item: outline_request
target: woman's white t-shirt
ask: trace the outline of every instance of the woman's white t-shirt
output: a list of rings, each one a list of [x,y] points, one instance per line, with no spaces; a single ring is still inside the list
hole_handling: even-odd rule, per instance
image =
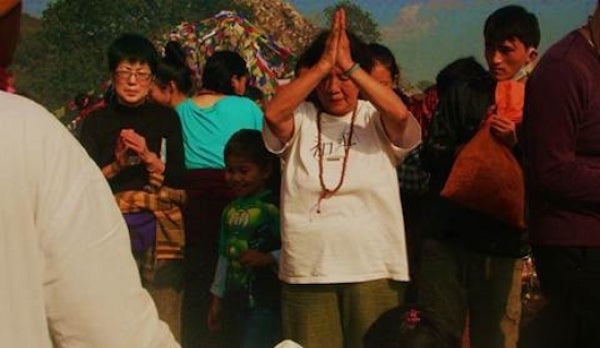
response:
[[[294,113],[294,135],[287,144],[283,144],[271,133],[268,126],[264,126],[264,137],[268,150],[281,155],[284,161],[282,185],[282,245],[279,275],[281,280],[288,283],[334,283],[359,282],[380,279],[408,280],[408,269],[403,216],[396,170],[397,165],[420,141],[420,126],[411,114],[401,144],[393,145],[386,135],[378,112],[370,102],[358,101],[352,139],[349,139],[352,112],[343,116],[321,115],[322,134],[321,145],[323,149],[322,172],[323,181],[328,189],[334,189],[341,178],[346,146],[350,146],[345,174],[341,188],[331,197],[319,200],[321,191],[318,150],[317,110],[312,103],[302,103]]]

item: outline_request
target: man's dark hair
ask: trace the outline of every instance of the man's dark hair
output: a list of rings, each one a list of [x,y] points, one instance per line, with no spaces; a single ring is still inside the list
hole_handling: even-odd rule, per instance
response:
[[[124,61],[135,63],[147,63],[150,67],[153,74],[156,70],[156,67],[158,59],[158,54],[152,42],[142,35],[133,33],[127,33],[120,36],[112,42],[108,49],[107,58],[108,56],[109,71],[114,72],[120,63]]]
[[[518,39],[527,47],[537,48],[539,46],[541,34],[537,17],[532,13],[528,12],[524,7],[516,5],[510,5],[501,8],[493,12],[486,20],[484,28],[484,37],[486,45],[496,45],[508,40],[513,40]]]

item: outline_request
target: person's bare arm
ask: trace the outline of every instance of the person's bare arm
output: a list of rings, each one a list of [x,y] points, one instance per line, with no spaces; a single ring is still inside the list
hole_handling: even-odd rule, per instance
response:
[[[295,79],[288,85],[281,87],[270,102],[265,106],[265,119],[270,130],[282,143],[288,142],[291,138],[293,134],[293,112],[308,96],[311,92],[328,73],[332,70],[335,65],[339,39],[341,22],[336,14],[333,22],[331,31],[327,40],[325,48],[319,62]]]
[[[282,143],[287,143],[292,137],[294,128],[293,117],[293,112],[308,96],[330,69],[326,67],[322,67],[317,64],[288,85],[282,86],[275,95],[272,100],[267,103],[264,115],[267,125],[271,131]]]
[[[404,133],[410,113],[400,98],[391,88],[383,87],[379,82],[374,79],[365,71],[361,69],[357,69],[348,76],[360,89],[362,93],[380,112],[385,130],[390,140],[396,144],[400,143]],[[341,9],[340,20],[338,52],[336,62],[337,66],[343,71],[350,71],[355,63],[351,58],[350,44],[346,32],[346,23],[345,12]]]

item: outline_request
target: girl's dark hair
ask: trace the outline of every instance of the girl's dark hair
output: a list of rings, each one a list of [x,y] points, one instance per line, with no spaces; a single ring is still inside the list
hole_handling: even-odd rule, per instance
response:
[[[517,39],[521,41],[526,48],[532,47],[536,48],[539,46],[541,34],[537,17],[532,13],[528,12],[524,7],[517,5],[507,5],[493,12],[486,20],[484,27],[484,35],[485,43],[494,45],[499,44],[507,40],[512,40]]]
[[[203,87],[210,90],[228,95],[235,95],[231,81],[234,76],[240,77],[249,75],[245,60],[237,53],[232,51],[221,51],[215,53],[207,59],[204,69],[203,68],[202,81]]]
[[[149,65],[153,74],[155,73],[158,59],[158,54],[152,42],[142,35],[134,33],[124,33],[112,42],[108,49],[107,55],[110,72],[114,72],[120,63],[124,61],[135,63],[145,63]]]
[[[230,155],[238,156],[250,159],[263,169],[272,171],[267,183],[267,187],[272,190],[277,198],[279,195],[281,178],[279,158],[266,149],[261,131],[250,129],[241,129],[233,134],[225,145],[224,154],[225,160]]]
[[[460,348],[460,338],[454,337],[448,332],[442,329],[431,312],[417,307],[413,305],[407,305],[394,308],[382,314],[368,330],[364,337],[363,342],[365,348]]]
[[[440,95],[444,94],[448,89],[451,86],[456,83],[462,83],[470,81],[489,79],[489,74],[481,64],[477,62],[475,58],[471,56],[457,59],[446,66],[436,75],[436,87]]]
[[[191,95],[194,89],[193,73],[187,64],[187,56],[185,51],[179,42],[175,41],[170,41],[165,46],[165,53],[163,58],[159,60],[155,74],[155,81],[161,88],[165,88],[172,80],[180,91],[187,95]]]
[[[378,63],[384,66],[391,74],[393,83],[396,84],[398,81],[400,74],[400,70],[398,66],[395,58],[393,54],[389,48],[380,44],[376,43],[371,43],[368,45],[371,56],[373,63]]]
[[[246,97],[256,102],[261,102],[264,98],[264,93],[257,87],[252,85],[247,87],[246,92]]]
[[[304,50],[298,57],[296,63],[294,67],[294,73],[297,78],[299,74],[301,69],[309,68],[311,67],[308,62],[307,53],[308,55],[308,50]]]

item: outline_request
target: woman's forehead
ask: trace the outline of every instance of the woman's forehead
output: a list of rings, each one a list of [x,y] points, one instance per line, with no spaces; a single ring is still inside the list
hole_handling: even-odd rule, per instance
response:
[[[124,60],[117,65],[117,68],[121,68],[133,70],[140,70],[145,69],[150,70],[150,66],[148,63],[140,61]]]

